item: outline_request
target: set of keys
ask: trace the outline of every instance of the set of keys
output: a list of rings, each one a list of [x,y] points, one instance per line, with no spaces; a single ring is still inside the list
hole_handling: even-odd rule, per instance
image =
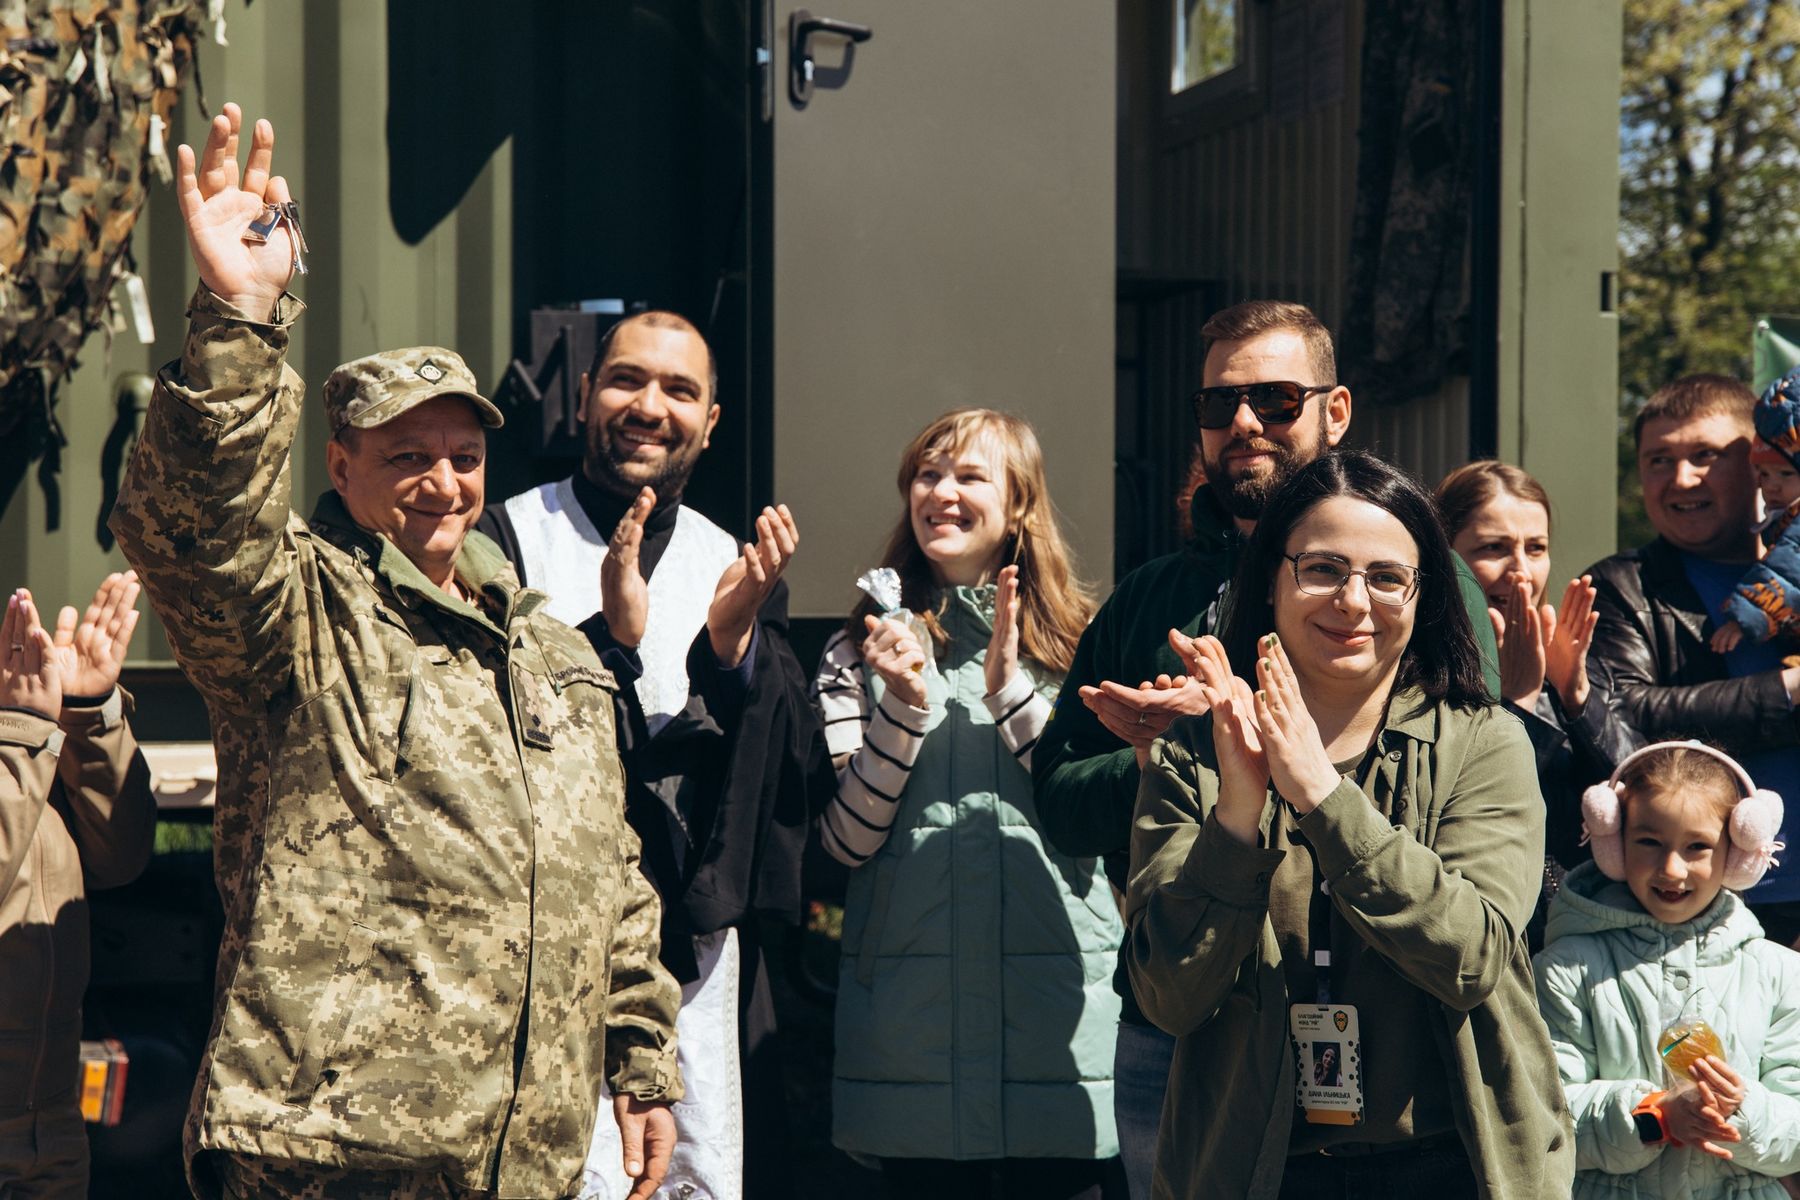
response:
[[[297,202],[289,201],[278,204],[265,204],[261,217],[250,224],[241,240],[251,243],[266,243],[281,225],[286,224],[290,230],[293,256],[292,269],[295,274],[307,274],[307,269],[301,254],[309,249],[301,226]]]

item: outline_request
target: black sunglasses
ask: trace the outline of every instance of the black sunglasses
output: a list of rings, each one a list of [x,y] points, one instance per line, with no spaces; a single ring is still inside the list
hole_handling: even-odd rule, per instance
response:
[[[1308,397],[1314,393],[1331,391],[1336,385],[1304,385],[1291,381],[1266,381],[1242,385],[1227,385],[1199,388],[1191,398],[1196,422],[1201,429],[1215,430],[1230,427],[1240,404],[1247,403],[1261,424],[1287,424],[1298,418]]]

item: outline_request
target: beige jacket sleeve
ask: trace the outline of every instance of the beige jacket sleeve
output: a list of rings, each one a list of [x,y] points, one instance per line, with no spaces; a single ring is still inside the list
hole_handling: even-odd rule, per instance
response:
[[[131,702],[123,689],[115,688],[104,704],[92,706],[65,705],[57,721],[66,737],[56,770],[63,785],[56,801],[80,854],[85,880],[90,888],[116,887],[136,879],[148,862],[154,841],[156,810],[148,766],[140,751],[126,717]]]
[[[55,723],[42,716],[17,709],[0,709],[0,899],[10,893],[34,840],[56,777],[58,748],[61,735]]]

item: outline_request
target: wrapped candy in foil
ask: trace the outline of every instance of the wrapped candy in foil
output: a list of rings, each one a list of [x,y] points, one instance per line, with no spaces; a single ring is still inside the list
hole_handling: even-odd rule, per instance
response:
[[[935,673],[934,642],[923,620],[902,605],[903,591],[898,571],[890,567],[878,567],[865,572],[856,579],[856,586],[873,600],[881,612],[883,619],[899,621],[907,626],[917,639],[924,653],[925,661],[921,674],[928,677]]]

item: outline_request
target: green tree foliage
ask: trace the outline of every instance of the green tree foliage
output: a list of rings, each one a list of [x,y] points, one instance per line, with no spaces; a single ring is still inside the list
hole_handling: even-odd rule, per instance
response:
[[[1621,122],[1621,467],[1628,465],[1631,495],[1620,495],[1620,545],[1638,545],[1650,536],[1638,494],[1629,423],[1637,408],[1661,383],[1698,371],[1718,371],[1749,380],[1752,324],[1759,313],[1800,311],[1800,119],[1800,0],[1625,0]]]

